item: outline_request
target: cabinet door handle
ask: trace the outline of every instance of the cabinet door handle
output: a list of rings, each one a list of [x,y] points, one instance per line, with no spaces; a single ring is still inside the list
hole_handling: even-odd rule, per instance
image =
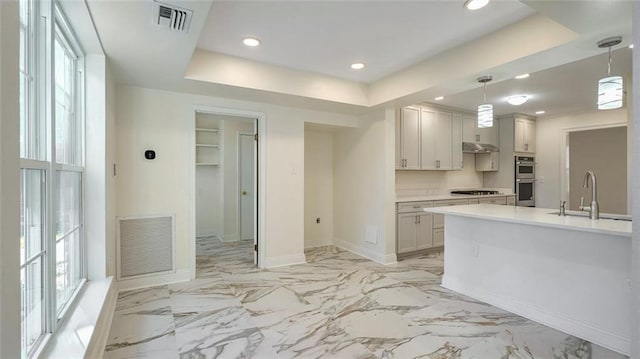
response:
[[[416,215],[414,220],[414,224],[418,224],[418,216]]]
[[[480,142],[480,134],[476,134],[476,142]]]
[[[525,144],[525,151],[528,151],[528,144]]]
[[[421,222],[420,216],[417,216],[418,224],[422,223]]]

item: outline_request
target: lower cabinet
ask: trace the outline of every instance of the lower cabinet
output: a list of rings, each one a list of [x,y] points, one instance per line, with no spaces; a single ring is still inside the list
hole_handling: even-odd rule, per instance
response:
[[[432,232],[432,214],[424,212],[417,212],[415,213],[402,213],[397,215],[397,253],[405,253],[433,247]]]
[[[397,253],[399,254],[412,252],[425,249],[441,247],[444,246],[444,228],[445,226],[444,215],[440,214],[435,214],[423,211],[424,208],[486,203],[490,204],[511,205],[515,205],[515,196],[511,195],[485,198],[455,199],[447,200],[412,202],[401,202],[397,204]]]

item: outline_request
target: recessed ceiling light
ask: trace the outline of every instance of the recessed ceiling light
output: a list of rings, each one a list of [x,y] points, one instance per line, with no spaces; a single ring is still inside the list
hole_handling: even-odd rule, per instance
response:
[[[541,111],[536,111],[535,113],[536,115],[540,115],[545,114],[545,111],[543,110],[539,110]]]
[[[528,99],[527,95],[512,95],[514,96],[510,96],[505,100],[510,104],[516,106],[524,104]]]
[[[259,39],[251,37],[247,37],[243,39],[244,46],[245,45],[251,47],[255,47],[260,45],[261,43],[261,41]]]
[[[530,74],[528,73],[524,74],[523,74],[516,76],[515,75],[515,79],[524,79],[530,77]]]
[[[358,62],[356,63],[352,63],[350,66],[352,69],[357,70],[363,69],[365,66],[365,64],[363,63]]]
[[[481,8],[485,6],[489,3],[489,0],[468,0],[464,3],[464,7],[469,10],[476,10]]]
[[[628,48],[633,49],[634,47],[633,43],[632,45],[631,43],[628,47]]]
[[[440,96],[435,98],[434,99],[434,100],[439,101],[443,100],[444,98],[444,96]]]

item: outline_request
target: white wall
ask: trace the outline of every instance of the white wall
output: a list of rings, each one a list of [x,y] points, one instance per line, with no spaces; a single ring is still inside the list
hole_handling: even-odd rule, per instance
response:
[[[255,133],[254,126],[255,120],[248,120],[239,118],[233,119],[226,118],[223,122],[223,160],[224,176],[223,180],[224,204],[224,217],[223,221],[224,225],[223,241],[235,241],[239,240],[238,225],[239,227],[238,208],[239,193],[238,182],[239,175],[238,160],[238,133]]]
[[[19,255],[20,219],[19,210],[20,206],[19,191],[19,148],[18,73],[19,40],[18,25],[18,2],[1,1],[0,6],[0,189],[0,275],[0,358],[20,358],[20,306]]]
[[[618,110],[600,111],[554,117],[542,117],[537,119],[536,124],[536,176],[538,180],[536,184],[536,206],[546,208],[557,208],[561,197],[561,157],[564,150],[562,146],[565,130],[594,127],[619,123],[627,123],[627,109],[623,108]],[[632,141],[628,141],[628,149],[632,146]]]
[[[110,172],[107,166],[107,128],[106,109],[107,105],[106,70],[106,59],[104,55],[89,54],[85,56],[86,96],[85,134],[87,145],[85,151],[85,168],[84,215],[85,235],[88,261],[87,270],[88,280],[97,280],[105,278],[107,274],[107,187],[106,182]]]
[[[392,110],[380,110],[360,118],[360,127],[336,132],[334,139],[334,222],[335,244],[382,263],[395,262],[395,225],[393,210],[395,176],[393,164],[395,160],[394,114]],[[376,244],[365,242],[367,227],[377,236]]]
[[[304,230],[305,248],[316,247],[333,243],[334,229],[333,196],[334,192],[333,159],[333,133],[306,129],[305,134],[304,150],[305,154],[304,161]],[[316,223],[316,218],[320,218],[320,223]]]
[[[396,191],[400,195],[404,192],[411,192],[423,190],[446,190],[454,188],[479,188],[483,187],[483,172],[479,172],[475,171],[475,155],[470,153],[463,153],[463,169],[458,171],[396,171]]]
[[[176,262],[178,270],[188,270],[189,266],[191,218],[189,198],[189,190],[192,185],[189,173],[192,149],[189,140],[192,128],[194,105],[211,106],[262,112],[266,113],[266,132],[262,135],[266,145],[266,178],[262,179],[266,185],[265,266],[291,263],[304,260],[303,243],[304,233],[303,212],[304,184],[303,180],[304,160],[304,121],[317,123],[354,125],[359,120],[352,116],[290,108],[265,104],[123,86],[118,86],[117,111],[117,157],[119,165],[117,207],[118,216],[176,213]],[[157,159],[153,161],[144,160],[143,153],[144,149],[156,149]]]

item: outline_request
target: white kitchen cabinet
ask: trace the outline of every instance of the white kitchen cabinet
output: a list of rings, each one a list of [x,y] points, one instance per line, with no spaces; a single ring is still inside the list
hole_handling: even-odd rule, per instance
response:
[[[491,204],[506,205],[507,203],[507,198],[505,197],[492,197],[488,198],[481,198],[477,201],[479,201],[479,204]]]
[[[417,225],[417,217],[415,213],[405,213],[397,215],[397,253],[405,253],[417,250],[416,249]]]
[[[420,210],[419,212],[403,213],[397,213],[397,253],[406,253],[433,247],[432,232],[432,220],[433,214]],[[425,205],[430,207],[431,204]]]
[[[442,170],[452,169],[452,143],[451,139],[452,135],[452,131],[451,127],[452,121],[452,113],[427,109],[422,109],[421,133],[422,145],[421,169]]]
[[[498,145],[498,130],[497,121],[494,120],[494,126],[487,128],[477,128],[477,116],[473,116],[465,114],[463,117],[463,141],[466,142],[487,144]]]
[[[444,228],[440,228],[442,229],[434,229],[433,232],[433,246],[436,247],[440,247],[444,246]]]
[[[515,206],[516,202],[515,196],[513,195],[506,197],[506,205],[513,206]]]
[[[401,109],[399,118],[396,122],[396,169],[415,170],[419,169],[426,170],[447,170],[458,169],[462,167],[461,121],[460,117],[454,118],[452,112],[421,106],[409,106]]]
[[[421,109],[417,107],[405,107],[401,109],[399,125],[400,140],[398,148],[400,152],[400,157],[396,156],[396,168],[401,169],[420,169],[420,153],[421,143],[420,138],[421,116]]]
[[[514,152],[535,153],[535,146],[536,134],[535,121],[531,119],[526,118],[516,117],[514,121]]]
[[[489,153],[480,153],[476,154],[475,159],[475,171],[499,171],[499,152],[491,152]]]
[[[458,170],[462,169],[463,165],[462,138],[463,129],[462,128],[463,124],[462,115],[453,112],[451,122],[451,168],[454,170]]]
[[[464,114],[463,117],[463,142],[477,143],[480,139],[476,136],[477,126],[477,117]]]
[[[433,214],[425,212],[417,215],[416,244],[416,250],[427,249],[433,247],[432,232],[432,218]]]

